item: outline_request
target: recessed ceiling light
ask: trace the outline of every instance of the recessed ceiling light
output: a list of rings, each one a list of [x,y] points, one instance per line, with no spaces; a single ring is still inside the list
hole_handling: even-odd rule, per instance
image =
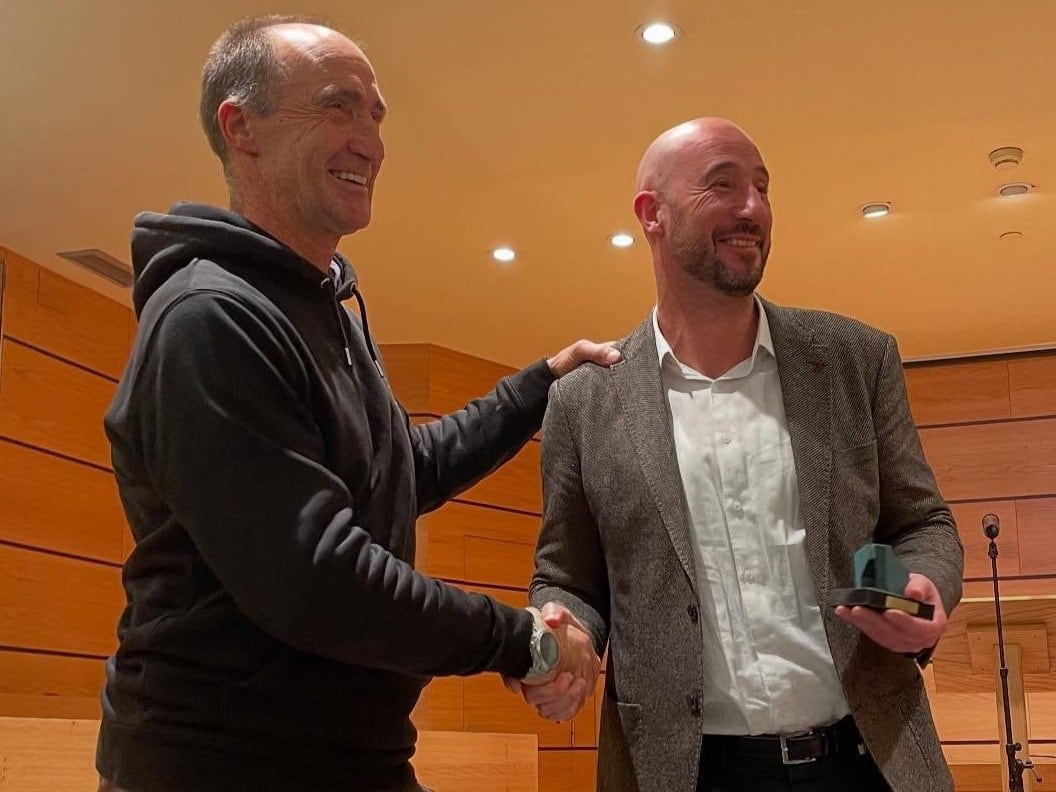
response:
[[[1004,171],[1013,169],[1021,163],[1024,153],[1023,149],[1015,146],[1007,146],[992,150],[988,155],[988,159],[996,170],[1000,171]]]
[[[677,31],[671,24],[663,22],[653,22],[639,27],[637,31],[641,38],[650,44],[657,45],[662,45],[668,43],[676,37]]]
[[[1021,231],[1007,231],[1000,234],[999,239],[1006,242],[1015,241],[1022,238],[1023,234]]]
[[[514,261],[516,257],[516,253],[514,249],[505,246],[495,248],[492,252],[492,257],[497,261],[504,263],[508,263]]]
[[[612,245],[618,248],[627,248],[633,245],[635,240],[633,236],[624,232],[619,232],[611,236],[610,241]]]
[[[998,190],[998,195],[1005,197],[1025,194],[1033,190],[1034,185],[1022,181],[1017,183],[1008,183],[1000,186]]]
[[[890,213],[891,207],[890,202],[874,202],[863,205],[860,210],[863,216],[867,218],[877,218],[885,216]]]

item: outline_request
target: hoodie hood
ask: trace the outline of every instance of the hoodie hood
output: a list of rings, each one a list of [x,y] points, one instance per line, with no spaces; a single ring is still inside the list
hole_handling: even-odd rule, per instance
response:
[[[206,257],[221,264],[226,259],[248,261],[295,279],[305,279],[317,284],[326,276],[310,263],[262,229],[235,212],[201,204],[180,202],[173,205],[168,214],[144,212],[136,216],[131,245],[135,280],[132,293],[133,303],[138,317],[147,301],[172,275],[198,258]],[[350,297],[356,286],[356,275],[350,263],[336,252],[333,259],[340,267],[341,273],[337,286],[338,299]]]

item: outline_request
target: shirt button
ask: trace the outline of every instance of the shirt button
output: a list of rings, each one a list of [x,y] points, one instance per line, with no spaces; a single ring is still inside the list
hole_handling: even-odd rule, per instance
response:
[[[725,445],[729,445],[732,441],[731,437],[727,435],[722,435],[720,438],[721,442]]]
[[[696,605],[690,604],[687,609],[687,611],[692,623],[697,624],[699,617],[699,613]]]
[[[733,501],[730,505],[731,511],[735,513],[740,513],[742,509],[741,503],[738,501]]]

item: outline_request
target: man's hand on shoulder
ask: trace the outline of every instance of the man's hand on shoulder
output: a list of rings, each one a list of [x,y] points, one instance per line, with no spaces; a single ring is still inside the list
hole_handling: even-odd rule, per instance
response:
[[[606,367],[622,360],[622,354],[613,346],[612,342],[598,343],[582,339],[562,350],[546,361],[555,377],[559,378],[571,372],[585,362],[590,362]]]

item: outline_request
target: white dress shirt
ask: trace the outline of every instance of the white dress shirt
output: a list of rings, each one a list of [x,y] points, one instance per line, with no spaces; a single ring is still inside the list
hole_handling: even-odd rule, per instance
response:
[[[828,645],[808,563],[797,479],[773,344],[765,311],[757,297],[758,331],[752,355],[716,379],[708,378],[678,361],[660,329],[654,308],[653,321],[662,380],[671,411],[676,452],[691,524],[705,653],[704,733],[736,735],[786,733],[834,722],[849,712]]]

